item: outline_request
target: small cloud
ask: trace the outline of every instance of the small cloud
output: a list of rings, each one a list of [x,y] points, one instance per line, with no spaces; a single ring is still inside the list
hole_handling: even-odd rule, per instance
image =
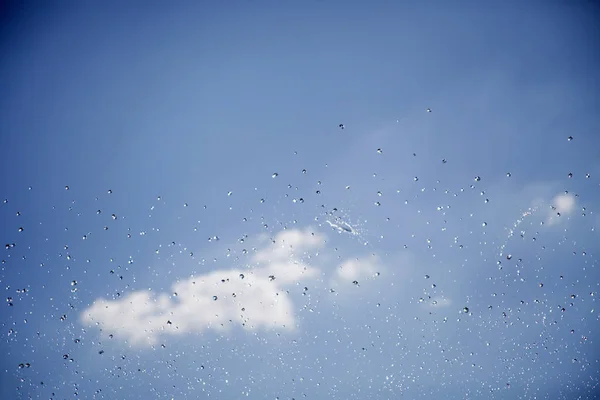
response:
[[[569,193],[563,193],[554,197],[552,201],[551,208],[547,217],[547,224],[552,225],[560,222],[562,216],[563,217],[569,215],[574,211],[576,204],[576,197]]]
[[[446,308],[452,305],[452,301],[450,299],[443,297],[434,297],[428,305],[435,308]]]
[[[162,335],[177,335],[202,332],[206,330],[226,330],[236,323],[246,329],[271,329],[294,330],[295,322],[292,302],[281,286],[295,282],[300,279],[319,276],[319,270],[302,262],[302,258],[311,256],[310,252],[323,246],[325,237],[306,230],[284,230],[274,238],[272,245],[258,251],[253,257],[258,266],[251,271],[235,270],[220,270],[176,282],[172,287],[172,293],[160,293],[155,295],[149,290],[134,291],[120,300],[98,299],[80,315],[80,321],[86,326],[99,325],[104,334],[122,338],[134,345],[155,345]]]
[[[367,258],[357,258],[344,261],[336,270],[333,279],[333,284],[342,284],[348,282],[359,281],[366,279],[375,277],[380,273],[382,268],[379,263],[379,261],[374,255]]]

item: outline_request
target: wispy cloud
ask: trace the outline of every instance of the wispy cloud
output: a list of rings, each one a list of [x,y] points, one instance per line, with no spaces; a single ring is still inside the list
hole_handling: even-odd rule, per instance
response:
[[[333,278],[336,282],[344,281],[348,282],[357,281],[361,279],[373,277],[380,273],[381,267],[378,260],[374,255],[367,258],[357,258],[344,261],[336,270],[336,272]]]
[[[547,217],[546,224],[553,225],[560,222],[562,217],[570,215],[575,209],[576,203],[576,199],[574,195],[565,192],[554,197],[552,201],[551,207]]]

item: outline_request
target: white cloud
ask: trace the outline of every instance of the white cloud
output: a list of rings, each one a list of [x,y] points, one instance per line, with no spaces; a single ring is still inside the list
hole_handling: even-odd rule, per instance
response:
[[[439,308],[446,308],[452,305],[452,301],[448,298],[444,297],[435,297],[428,303],[427,303],[430,307]]]
[[[546,222],[550,225],[556,224],[561,221],[561,217],[569,215],[574,211],[576,205],[576,201],[575,196],[569,193],[561,193],[553,198],[551,208],[548,214]]]
[[[136,291],[118,300],[97,299],[91,306],[82,312],[80,319],[83,324],[90,326],[96,324],[102,329],[104,335],[112,334],[134,345],[153,345],[157,343],[161,335],[180,335],[185,333],[200,332],[210,329],[217,330],[226,330],[235,323],[247,329],[282,329],[293,330],[295,326],[293,305],[289,297],[281,287],[304,278],[315,278],[320,272],[318,268],[305,264],[301,259],[312,257],[315,251],[324,245],[325,236],[306,230],[284,230],[275,237],[271,245],[257,252],[252,258],[257,266],[251,272],[233,269],[216,271],[176,282],[172,287],[172,293],[162,293],[155,295],[150,290]]]
[[[337,268],[333,277],[332,278],[332,286],[345,285],[354,281],[361,282],[361,280],[369,279],[374,277],[381,272],[382,268],[377,257],[373,256],[365,258],[358,258],[346,260]]]

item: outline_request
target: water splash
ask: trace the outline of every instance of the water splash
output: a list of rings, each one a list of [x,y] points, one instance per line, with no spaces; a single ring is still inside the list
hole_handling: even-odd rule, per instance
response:
[[[344,221],[340,218],[335,216],[329,220],[324,221],[329,224],[332,228],[336,229],[338,232],[343,233],[347,233],[353,235],[358,235],[358,232],[348,223]]]
[[[513,224],[508,230],[508,235],[505,241],[500,247],[500,256],[503,256],[504,250],[508,244],[508,243],[512,238],[520,225],[529,217],[533,215],[539,208],[539,206],[534,206],[536,207],[531,207],[521,214],[521,215]],[[525,234],[522,231],[521,234]]]

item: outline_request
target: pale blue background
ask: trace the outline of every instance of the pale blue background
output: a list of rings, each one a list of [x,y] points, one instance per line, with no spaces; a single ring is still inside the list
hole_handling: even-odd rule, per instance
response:
[[[0,398],[87,399],[303,399],[438,399],[595,398],[600,374],[598,240],[600,192],[600,31],[598,2],[560,1],[363,2],[320,1],[148,2],[28,2],[0,7],[0,156],[2,168],[0,237],[15,248],[2,249],[1,290],[14,304],[0,308]],[[169,293],[174,281],[219,269],[246,268],[239,237],[277,234],[284,226],[319,230],[330,238],[325,251],[345,259],[375,253],[385,267],[381,276],[333,300],[325,279],[289,286],[299,328],[294,332],[244,331],[238,324],[228,335],[213,331],[164,338],[165,348],[131,348],[120,340],[102,341],[97,329],[82,326],[78,316],[97,299],[144,289]],[[553,197],[565,191],[578,195],[574,209],[555,224],[547,224]],[[324,212],[335,208],[361,235],[339,235],[326,224]],[[426,309],[417,300],[435,292],[453,300],[446,308]],[[508,239],[507,229],[538,199],[541,205]],[[515,271],[518,257],[525,282],[519,282]],[[504,243],[511,262],[498,254]]]

